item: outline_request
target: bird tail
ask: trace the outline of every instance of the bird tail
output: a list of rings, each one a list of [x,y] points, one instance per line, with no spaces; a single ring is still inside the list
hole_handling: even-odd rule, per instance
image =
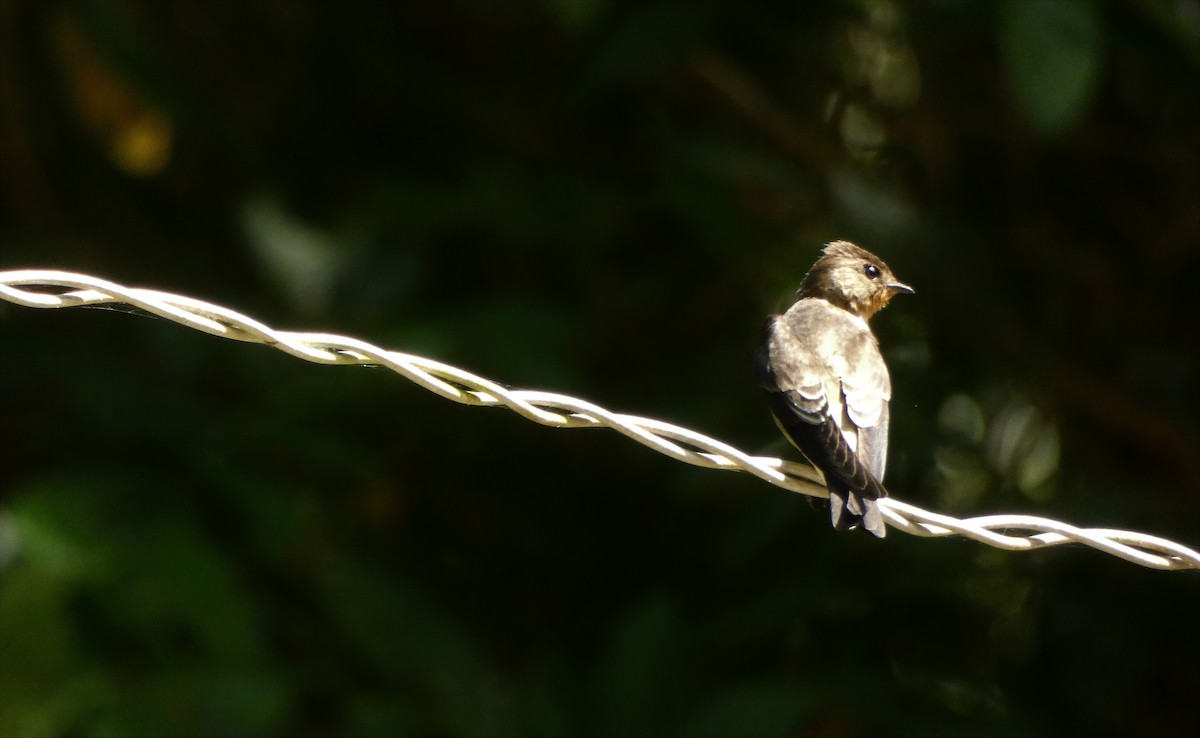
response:
[[[856,491],[841,489],[834,485],[829,485],[831,521],[836,530],[850,530],[857,527],[861,527],[878,538],[884,538],[887,530],[875,498],[866,497]]]

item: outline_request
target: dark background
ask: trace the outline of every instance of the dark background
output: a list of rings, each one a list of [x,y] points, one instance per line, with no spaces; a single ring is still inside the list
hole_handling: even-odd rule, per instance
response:
[[[1193,0],[1125,2],[637,2],[554,0],[527,3],[43,2],[0,3],[0,269],[69,269],[227,305],[279,328],[335,332],[458,365],[503,383],[576,395],[611,409],[680,423],[757,454],[788,455],[752,382],[750,364],[764,314],[783,308],[824,242],[846,237],[880,254],[916,291],[874,319],[895,383],[888,485],[898,499],[957,516],[1019,511],[1085,526],[1129,528],[1200,546],[1200,327],[1200,4]],[[37,311],[0,302],[0,734],[10,736],[202,734],[543,735],[1197,734],[1198,575],[1148,570],[1080,546],[1013,554],[963,540],[835,533],[822,508],[749,476],[680,465],[608,430],[549,430],[506,411],[457,406],[381,369],[325,367],[144,317],[103,310]]]

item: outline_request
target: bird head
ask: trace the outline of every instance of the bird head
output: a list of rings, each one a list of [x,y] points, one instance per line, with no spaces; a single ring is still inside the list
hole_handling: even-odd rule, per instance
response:
[[[861,317],[865,320],[887,305],[891,298],[898,293],[915,293],[911,287],[898,281],[889,267],[875,255],[847,241],[835,241],[826,245],[821,256],[807,274],[798,293],[799,298],[814,297],[823,299]]]

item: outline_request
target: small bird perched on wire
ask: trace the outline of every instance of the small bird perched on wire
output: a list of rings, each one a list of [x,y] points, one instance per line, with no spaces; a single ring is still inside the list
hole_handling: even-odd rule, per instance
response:
[[[887,530],[875,500],[888,495],[882,483],[886,463],[891,382],[876,339],[866,322],[898,293],[914,293],[912,287],[897,281],[889,267],[875,255],[849,242],[837,241],[827,244],[798,289],[796,302],[782,315],[771,316],[756,358],[756,375],[778,427],[821,473],[829,492],[832,527],[846,531],[860,526],[881,539]]]

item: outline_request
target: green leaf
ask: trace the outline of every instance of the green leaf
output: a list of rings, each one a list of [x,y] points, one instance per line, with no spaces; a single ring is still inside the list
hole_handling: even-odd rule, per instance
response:
[[[1023,116],[1036,133],[1043,136],[1053,136],[1064,132],[1077,122],[1086,111],[1095,93],[1101,67],[1104,35],[1101,20],[1094,4],[1083,0],[1063,0],[1056,2],[1037,0],[1013,0],[999,4],[999,20],[1000,46],[1011,92]]]

